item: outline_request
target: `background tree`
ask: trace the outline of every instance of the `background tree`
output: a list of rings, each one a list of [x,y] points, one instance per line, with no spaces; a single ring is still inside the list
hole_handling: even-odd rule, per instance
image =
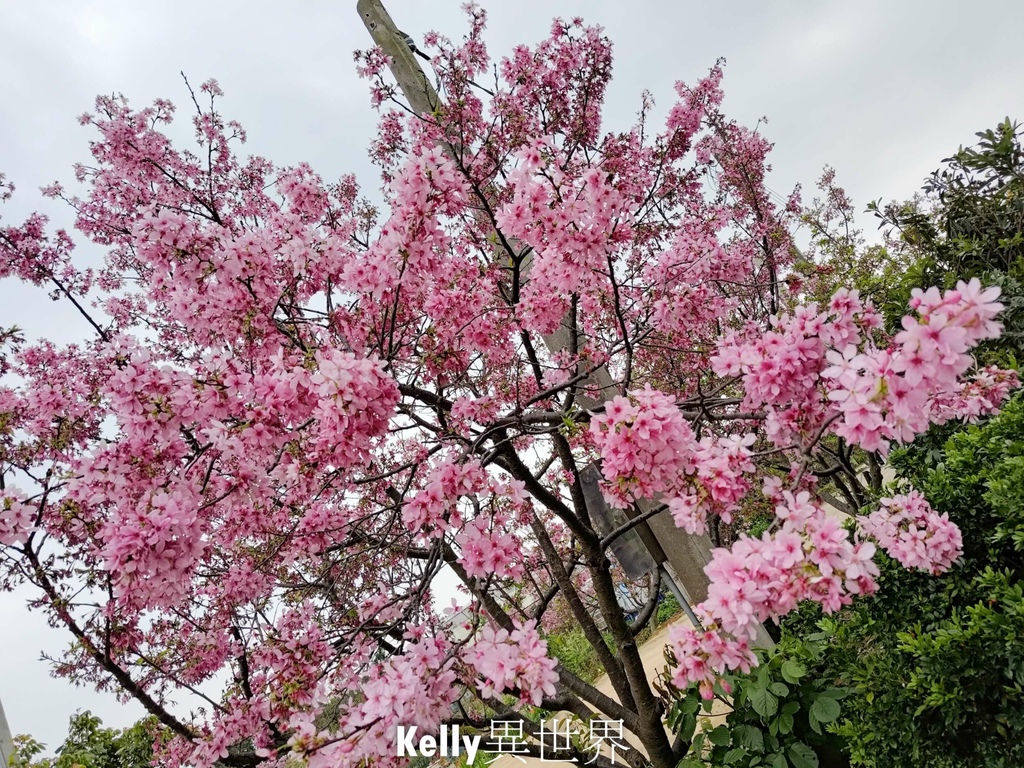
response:
[[[523,719],[532,734],[550,712],[618,720],[645,746],[623,756],[634,767],[673,768],[690,747],[689,738],[668,739],[663,720],[670,698],[649,684],[636,645],[643,622],[628,623],[616,599],[608,546],[643,515],[666,514],[689,533],[733,516],[752,497],[776,515],[767,533],[713,553],[708,597],[697,609],[704,627],[674,624],[672,685],[712,697],[726,672],[750,669],[757,626],[811,600],[833,611],[876,588],[871,535],[909,567],[941,572],[960,554],[957,528],[909,493],[878,509],[853,539],[822,508],[817,479],[837,476],[855,449],[879,456],[940,420],[993,411],[1017,382],[1012,371],[973,371],[970,349],[999,334],[997,294],[976,282],[914,294],[905,330],[891,337],[857,293],[842,289],[825,305],[783,306],[797,199],[775,206],[764,187],[769,142],[721,115],[720,66],[693,87],[679,84],[663,130],[652,126],[649,96],[631,130],[601,135],[601,105],[611,71],[610,41],[580,21],[554,22],[549,38],[491,65],[481,38],[485,14],[470,6],[470,32],[458,46],[435,33],[424,39],[445,98],[432,114],[410,114],[396,98],[379,49],[358,57],[377,104],[387,106],[372,154],[382,168],[387,215],[360,197],[354,179],[326,185],[309,167],[282,168],[234,153],[245,132],[217,111],[215,81],[192,93],[197,150],[179,151],[162,131],[174,116],[169,101],[136,111],[121,97],[104,97],[81,121],[97,130],[92,164],[77,167],[83,198],[52,185],[45,193],[75,207],[79,232],[108,250],[102,270],[77,268],[67,232],[47,233],[42,215],[0,231],[0,275],[46,287],[80,310],[87,338],[67,346],[6,334],[2,365],[13,383],[0,389],[0,585],[34,587],[34,605],[75,638],[56,672],[136,698],[163,728],[155,760],[170,766],[394,763],[398,724],[435,732],[443,722],[486,735],[492,719]],[[542,634],[546,613],[562,602],[593,648],[616,696],[609,697],[550,657]],[[599,466],[605,500],[632,511],[635,521],[599,535],[584,497],[581,473]],[[434,609],[434,580],[449,568],[473,602],[455,627]],[[558,330],[569,340],[548,352],[542,339]],[[595,373],[604,369],[612,392],[595,392]],[[924,552],[906,548],[904,538],[925,540]],[[574,742],[565,757],[591,758]]]
[[[977,145],[957,150],[926,182],[918,199],[902,205],[871,206],[881,219],[881,227],[889,227],[889,240],[912,257],[910,267],[902,277],[894,269],[885,277],[895,278],[904,296],[908,295],[913,279],[948,287],[960,279],[978,277],[988,284],[1000,285],[1006,302],[1005,331],[1000,341],[987,344],[983,356],[1003,364],[1016,365],[1015,351],[1024,339],[1024,233],[1024,151],[1021,146],[1019,125],[1008,118],[993,129],[979,132]],[[892,319],[899,315],[899,294],[885,310]]]
[[[913,289],[923,284],[951,288],[958,281],[978,277],[984,284],[1000,286],[1006,310],[1003,315],[1005,329],[999,340],[987,341],[981,352],[983,359],[1015,366],[1014,349],[1022,345],[1024,326],[1022,280],[1024,276],[1024,156],[1019,125],[1008,118],[994,128],[977,133],[978,144],[958,150],[931,174],[916,197],[906,202],[871,202],[867,209],[875,213],[884,236],[881,244],[868,247],[854,221],[853,205],[829,168],[818,182],[822,194],[804,213],[811,243],[795,271],[816,297],[830,292],[847,280],[878,306],[890,328],[897,328]]]
[[[68,735],[64,743],[57,749],[55,758],[36,758],[46,748],[29,737],[19,736],[16,754],[12,761],[12,768],[145,768],[150,765],[153,758],[154,722],[144,720],[128,728],[121,730],[103,727],[101,719],[87,711],[77,713],[70,718]]]

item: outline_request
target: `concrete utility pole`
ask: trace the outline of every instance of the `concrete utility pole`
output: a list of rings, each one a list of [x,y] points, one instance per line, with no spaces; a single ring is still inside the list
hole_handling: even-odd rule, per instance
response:
[[[4,713],[2,702],[0,700],[0,766],[8,766],[14,753],[13,739]]]
[[[709,581],[703,569],[710,560],[712,546],[708,535],[693,535],[679,529],[666,511],[638,525],[636,529],[658,561],[664,562],[670,577],[674,577],[691,606],[706,599]],[[442,101],[420,66],[404,34],[400,32],[380,0],[357,0],[357,11],[374,41],[391,60],[390,70],[412,109],[419,115],[431,115]],[[583,408],[592,408],[614,397],[618,392],[607,369],[603,366],[583,382],[583,387],[599,392],[599,400],[578,395],[577,400]],[[545,344],[552,353],[569,347],[571,336],[570,320],[566,318],[555,333],[544,336]],[[771,640],[762,629],[756,645],[772,645]],[[637,504],[642,513],[654,507],[643,504]],[[526,261],[524,271],[530,266]]]

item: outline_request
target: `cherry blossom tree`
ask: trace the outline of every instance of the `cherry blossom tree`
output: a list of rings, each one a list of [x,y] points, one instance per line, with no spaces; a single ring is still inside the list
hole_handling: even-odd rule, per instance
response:
[[[78,233],[107,250],[102,268],[76,266],[70,234],[49,232],[42,214],[0,230],[0,274],[51,290],[83,318],[80,342],[62,345],[4,330],[0,398],[0,585],[35,589],[33,606],[74,637],[56,672],[139,701],[164,726],[157,759],[170,766],[394,763],[396,726],[484,728],[491,718],[538,722],[546,711],[620,720],[645,748],[624,754],[633,767],[672,768],[688,746],[665,736],[664,702],[643,671],[635,639],[649,610],[631,625],[616,602],[607,535],[600,536],[582,495],[581,471],[596,461],[610,505],[670,514],[682,530],[700,533],[756,498],[778,517],[769,532],[713,551],[708,599],[695,608],[703,626],[674,625],[672,680],[711,696],[720,673],[750,667],[755,626],[812,599],[831,611],[873,590],[875,541],[910,567],[939,572],[958,554],[958,531],[916,494],[884,500],[853,533],[825,513],[818,490],[839,474],[856,483],[855,453],[877,457],[939,421],[993,412],[1017,381],[1009,371],[974,369],[971,347],[999,334],[997,292],[972,283],[915,292],[901,331],[890,338],[855,291],[840,290],[826,306],[805,303],[791,280],[799,196],[776,206],[765,187],[769,142],[723,116],[720,65],[692,87],[681,83],[662,123],[645,93],[633,128],[603,134],[600,115],[612,64],[610,43],[597,28],[556,20],[547,39],[492,63],[481,39],[486,15],[470,6],[470,31],[459,44],[433,33],[423,42],[446,99],[432,115],[415,115],[401,104],[378,49],[357,56],[382,116],[372,155],[382,171],[384,205],[372,205],[350,177],[326,184],[308,165],[286,168],[236,153],[246,133],[220,113],[215,80],[192,94],[196,148],[179,150],[164,133],[175,112],[167,100],[136,111],[121,97],[101,97],[81,122],[95,131],[91,164],[76,167],[81,197],[55,184],[44,193],[74,206]],[[609,697],[550,659],[543,637],[554,605],[571,614],[594,648],[616,695]],[[435,579],[446,570],[456,574],[471,605],[458,622],[434,609]]]

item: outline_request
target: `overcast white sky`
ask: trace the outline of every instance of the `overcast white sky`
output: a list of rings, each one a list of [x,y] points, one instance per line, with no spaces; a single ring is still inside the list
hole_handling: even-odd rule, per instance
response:
[[[542,40],[553,16],[577,16],[603,26],[615,45],[615,76],[607,102],[606,125],[619,128],[631,122],[643,88],[651,91],[662,108],[669,106],[675,80],[695,81],[721,56],[726,57],[725,106],[728,115],[750,125],[767,115],[766,135],[774,142],[772,187],[782,193],[801,181],[809,191],[823,166],[830,163],[860,210],[868,200],[908,198],[940,160],[1007,115],[1024,119],[1024,68],[1019,61],[1024,5],[1016,0],[782,1],[490,0],[488,41],[496,58],[518,43]],[[216,76],[227,95],[221,110],[247,127],[249,151],[285,165],[307,160],[327,181],[353,171],[372,189],[378,185],[365,153],[377,120],[368,103],[366,84],[355,76],[351,53],[370,42],[350,0],[257,0],[181,0],[171,3],[0,0],[0,169],[20,188],[15,200],[0,213],[9,224],[40,206],[62,225],[71,224],[67,212],[41,201],[35,189],[54,180],[72,183],[71,163],[87,159],[88,132],[74,118],[91,107],[96,93],[124,92],[138,107],[164,96],[183,106],[188,97],[178,72],[184,71],[195,85]],[[39,652],[57,653],[70,639],[25,610],[22,595],[0,595],[0,694],[13,733],[30,732],[53,748],[63,740],[68,718],[77,708],[90,708],[110,725],[125,726],[142,714],[137,707],[121,707],[113,698],[51,679]],[[0,285],[0,322],[68,340],[78,335],[69,315],[18,285]],[[432,28],[455,38],[463,34],[460,0],[390,0],[387,7],[399,26],[418,37]],[[876,226],[863,215],[865,230]]]

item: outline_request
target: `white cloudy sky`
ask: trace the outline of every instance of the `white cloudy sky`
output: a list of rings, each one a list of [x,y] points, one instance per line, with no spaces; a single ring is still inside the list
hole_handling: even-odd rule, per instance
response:
[[[675,80],[695,81],[722,55],[728,59],[725,82],[727,114],[749,124],[767,115],[766,133],[776,144],[772,188],[784,192],[800,181],[810,188],[824,164],[831,164],[860,209],[870,198],[906,199],[940,160],[1006,115],[1024,119],[1024,70],[1019,61],[1024,5],[1016,0],[863,0],[859,2],[658,0],[487,0],[491,53],[499,57],[515,43],[541,40],[554,16],[577,16],[604,26],[616,47],[615,77],[606,111],[610,126],[625,126],[637,109],[640,90],[648,89],[667,107]],[[71,164],[85,158],[89,133],[74,121],[99,93],[122,92],[139,106],[162,96],[181,104],[188,98],[178,72],[184,71],[194,84],[215,76],[228,95],[221,108],[248,128],[248,150],[285,165],[308,160],[326,180],[353,171],[375,187],[365,149],[376,125],[365,84],[355,76],[351,53],[369,42],[352,0],[130,2],[126,0],[0,0],[0,168],[20,191],[2,213],[9,223],[41,204],[35,189],[53,180],[72,181]],[[0,694],[13,732],[30,732],[53,747],[61,742],[68,717],[78,708],[90,708],[111,725],[126,726],[141,711],[50,677],[39,652],[57,653],[68,639],[25,610],[22,595],[0,595]],[[33,333],[72,339],[71,316],[20,286],[0,285],[0,325],[19,324]],[[390,0],[387,7],[400,27],[418,36],[432,28],[456,38],[463,30],[458,0]],[[50,208],[54,221],[69,223],[67,212]]]

